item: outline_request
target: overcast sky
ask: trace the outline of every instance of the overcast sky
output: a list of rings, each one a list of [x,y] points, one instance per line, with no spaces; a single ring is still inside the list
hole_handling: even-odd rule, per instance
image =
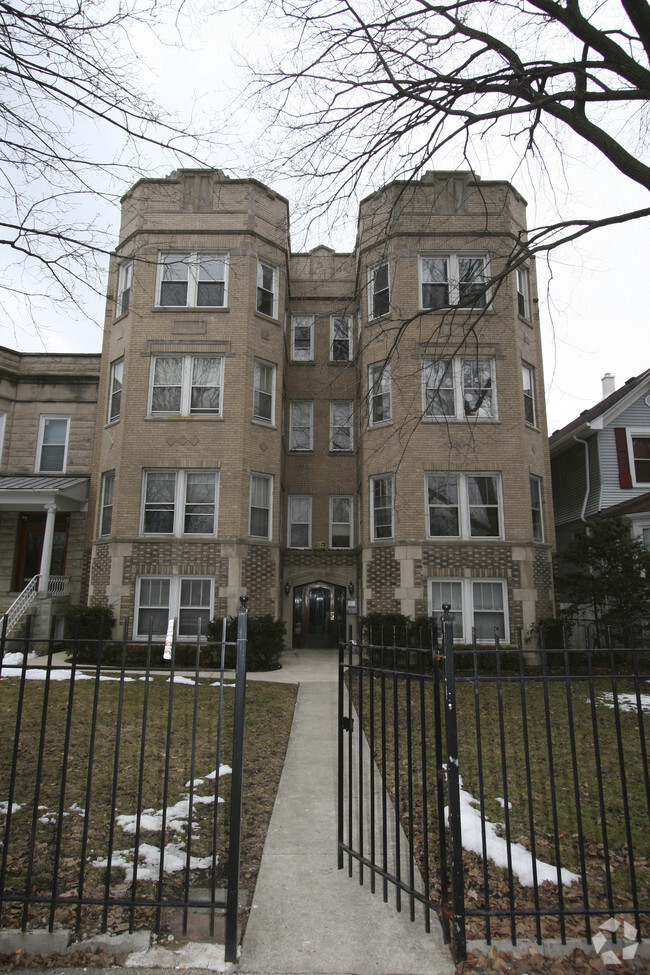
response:
[[[544,346],[544,363],[549,434],[601,399],[601,378],[606,371],[614,374],[617,386],[650,366],[650,336],[648,303],[638,303],[639,286],[648,278],[650,223],[596,231],[577,247],[555,253],[549,266],[538,258],[539,310]],[[247,4],[229,14],[201,18],[198,5],[192,8],[197,23],[184,25],[185,49],[162,44],[148,33],[133,39],[144,54],[143,77],[145,86],[158,101],[173,108],[182,119],[192,112],[195,120],[215,113],[225,118],[247,80],[236,51],[273,44],[258,23],[251,23]],[[563,174],[558,169],[552,183],[541,184],[538,172],[516,171],[512,156],[494,144],[477,161],[476,170],[482,179],[510,179],[528,201],[528,227],[558,215],[594,216],[647,205],[645,190],[629,185],[594,154],[587,154],[581,145],[573,146]],[[42,310],[42,328],[37,331],[28,321],[8,320],[7,307],[0,323],[0,344],[26,351],[60,351],[99,352],[102,338],[103,298],[89,294],[86,309],[88,317],[78,315],[67,317]],[[221,129],[208,165],[223,169],[233,177],[257,176],[255,138],[261,122],[251,113],[241,112]],[[322,242],[341,250],[350,250],[354,243],[349,224],[329,227],[326,240],[307,239],[310,247]],[[119,205],[97,205],[117,241]],[[153,153],[143,175],[165,175],[174,166]],[[274,181],[274,187],[295,203],[290,181]],[[292,246],[303,246],[297,228],[292,227]],[[448,158],[443,168],[467,165]],[[270,135],[259,135],[266,149]]]

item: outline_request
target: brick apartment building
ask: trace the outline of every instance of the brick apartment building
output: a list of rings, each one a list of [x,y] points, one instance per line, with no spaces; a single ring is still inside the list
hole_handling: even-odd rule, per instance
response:
[[[267,612],[286,620],[287,643],[297,647],[335,645],[341,623],[354,636],[359,613],[396,610],[412,616],[436,612],[450,600],[459,639],[470,639],[472,624],[483,637],[497,626],[505,640],[552,610],[551,559],[553,524],[534,266],[513,272],[494,294],[484,294],[483,279],[499,271],[513,242],[525,229],[525,202],[506,182],[481,182],[471,173],[431,173],[415,184],[392,183],[361,203],[356,252],[340,254],[322,246],[305,253],[290,252],[288,201],[254,179],[229,179],[221,171],[183,170],[165,179],[141,179],[124,198],[119,242],[110,272],[89,507],[90,603],[110,602],[120,620],[130,617],[134,637],[144,636],[152,616],[156,633],[164,633],[168,616],[178,616],[180,635],[190,635],[197,620],[234,612],[243,591],[253,612]]]
[[[393,182],[361,202],[355,252],[337,253],[322,245],[305,254],[290,252],[288,201],[254,179],[230,179],[218,170],[181,170],[164,179],[141,179],[123,199],[119,241],[110,269],[84,547],[88,602],[111,605],[135,638],[166,632],[168,617],[178,616],[180,637],[191,637],[197,622],[235,611],[242,593],[248,593],[251,612],[277,615],[287,624],[287,644],[296,647],[334,646],[341,626],[354,638],[359,615],[377,611],[432,615],[450,601],[458,640],[492,637],[496,626],[505,642],[552,610],[553,519],[534,264],[517,269],[489,292],[483,282],[500,271],[513,242],[525,232],[525,202],[507,182],[482,182],[470,172],[426,174],[420,182]]]

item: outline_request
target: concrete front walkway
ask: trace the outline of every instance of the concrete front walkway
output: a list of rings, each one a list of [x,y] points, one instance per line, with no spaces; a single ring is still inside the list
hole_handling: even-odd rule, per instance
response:
[[[337,870],[336,821],[337,703],[338,655],[336,651],[286,651],[282,657],[282,670],[269,674],[248,675],[252,679],[299,683],[297,703],[286,759],[263,853],[254,899],[242,946],[239,972],[260,975],[449,975],[455,971],[448,946],[444,945],[436,919],[432,917],[432,933],[426,934],[422,920],[410,923],[407,904],[399,915],[394,908],[394,893],[385,904],[380,893],[372,895],[368,881],[362,886],[344,870]]]

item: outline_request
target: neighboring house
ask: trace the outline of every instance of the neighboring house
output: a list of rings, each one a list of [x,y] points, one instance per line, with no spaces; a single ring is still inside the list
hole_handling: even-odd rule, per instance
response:
[[[38,635],[47,635],[52,608],[64,596],[78,603],[86,599],[88,555],[85,543],[87,510],[100,365],[100,355],[50,354],[22,354],[0,347],[0,598],[3,613],[27,589],[20,606],[24,611],[38,609]]]
[[[287,623],[287,643],[297,647],[335,646],[340,629],[356,637],[358,615],[376,611],[436,615],[450,601],[458,640],[493,640],[495,627],[505,642],[552,612],[553,519],[534,261],[506,275],[493,293],[483,283],[501,270],[514,243],[525,233],[525,200],[506,182],[480,181],[473,173],[426,173],[419,182],[393,182],[361,202],[356,252],[340,254],[321,246],[303,254],[290,251],[288,201],[255,179],[230,179],[218,170],[181,170],[164,179],[142,179],[123,197],[120,239],[110,268],[87,534],[90,604],[109,603],[134,639],[165,635],[168,617],[177,617],[181,639],[191,639],[198,623],[236,610],[241,592],[248,594],[250,611],[275,615]]]
[[[644,540],[650,549],[650,368],[638,376],[630,378],[619,389],[615,388],[614,377],[607,373],[603,380],[603,399],[550,437],[551,464],[557,548],[559,553],[565,550],[576,534],[584,531],[586,520],[597,515],[620,515],[629,520],[632,534]]]

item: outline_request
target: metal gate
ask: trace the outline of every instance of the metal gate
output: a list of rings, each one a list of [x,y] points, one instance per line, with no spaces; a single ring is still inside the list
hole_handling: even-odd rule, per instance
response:
[[[429,932],[432,911],[439,915],[446,943],[451,941],[453,920],[454,952],[459,959],[466,954],[462,910],[454,910],[445,815],[446,794],[453,783],[446,774],[448,756],[443,754],[444,660],[433,648],[434,633],[425,634],[421,646],[409,646],[408,633],[405,645],[391,644],[382,632],[377,643],[341,644],[339,659],[338,869],[347,864],[350,877],[356,862],[360,885],[368,878],[373,894],[379,884],[385,902],[389,899],[389,887],[393,889],[396,909],[401,911],[406,900],[411,920],[421,916]],[[432,859],[439,863],[435,877],[429,870]],[[462,872],[462,859],[456,859]]]
[[[49,643],[30,639],[29,623],[22,639],[0,638],[0,708],[4,722],[0,746],[0,775],[4,781],[0,814],[0,924],[5,928],[70,928],[76,933],[127,929],[168,930],[171,916],[186,934],[189,909],[202,908],[213,936],[216,918],[225,913],[225,960],[236,960],[241,818],[247,624],[246,597],[242,597],[235,636],[227,642],[225,618],[219,640],[209,641],[199,633],[191,646],[176,643],[176,620],[171,623],[165,645],[149,641],[137,648],[127,642],[128,622],[121,643],[98,638],[55,641],[56,620]]]

